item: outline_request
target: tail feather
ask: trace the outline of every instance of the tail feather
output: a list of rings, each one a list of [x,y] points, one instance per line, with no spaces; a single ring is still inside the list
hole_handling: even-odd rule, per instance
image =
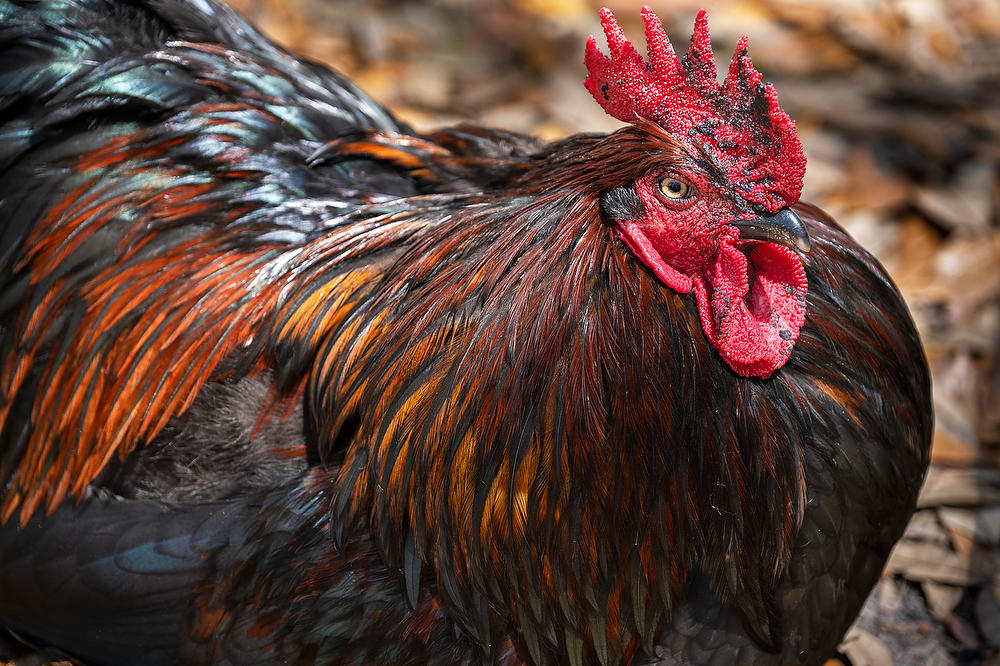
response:
[[[157,503],[92,498],[77,506],[63,506],[48,518],[36,517],[20,530],[10,522],[0,530],[0,619],[5,626],[43,643],[70,646],[74,655],[91,663],[135,663],[135,655],[144,655],[143,664],[175,664],[179,634],[200,583],[211,577],[212,570],[243,544],[255,510],[247,503],[218,503],[171,510]]]

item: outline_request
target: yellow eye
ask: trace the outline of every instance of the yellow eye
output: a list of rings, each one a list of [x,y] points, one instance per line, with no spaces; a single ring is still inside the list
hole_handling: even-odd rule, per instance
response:
[[[672,177],[665,177],[659,183],[659,189],[667,198],[674,199],[682,199],[688,196],[691,188],[687,183]]]

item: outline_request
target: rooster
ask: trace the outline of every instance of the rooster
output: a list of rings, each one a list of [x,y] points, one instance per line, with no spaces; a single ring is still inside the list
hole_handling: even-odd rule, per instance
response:
[[[643,8],[649,62],[632,47],[610,12],[601,12],[609,56],[591,39],[586,48],[587,88],[622,129],[545,143],[517,134],[467,125],[419,135],[334,72],[290,56],[214,0],[2,0],[0,14],[0,622],[12,635],[92,664],[179,663],[822,664],[856,614],[908,518],[927,463],[931,424],[928,370],[910,315],[884,269],[824,213],[799,201],[806,161],[795,128],[739,42],[723,83],[717,79],[705,12],[698,14],[690,49],[678,58],[654,12]]]

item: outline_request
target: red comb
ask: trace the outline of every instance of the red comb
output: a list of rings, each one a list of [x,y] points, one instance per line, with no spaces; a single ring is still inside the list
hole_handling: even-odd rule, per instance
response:
[[[778,106],[776,90],[764,82],[747,54],[747,36],[741,37],[724,83],[718,83],[705,10],[696,17],[691,45],[683,59],[678,58],[656,14],[647,6],[640,11],[646,28],[648,64],[629,42],[609,9],[601,9],[601,18],[611,57],[603,55],[592,35],[588,40],[585,61],[589,74],[584,84],[607,114],[629,123],[638,117],[658,123],[688,148],[701,147],[690,152],[699,160],[704,155],[726,174],[734,194],[774,211],[798,201],[806,162],[792,119]]]

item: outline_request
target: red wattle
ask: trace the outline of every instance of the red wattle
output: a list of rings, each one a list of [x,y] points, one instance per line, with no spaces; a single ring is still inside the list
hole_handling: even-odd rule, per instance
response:
[[[693,284],[692,278],[678,271],[667,264],[651,240],[637,223],[633,221],[619,221],[618,235],[630,249],[645,265],[649,267],[660,280],[669,287],[680,293],[687,293],[691,291]]]
[[[721,356],[734,371],[742,375],[767,378],[787,361],[805,319],[806,277],[800,259],[791,249],[772,243],[740,242],[736,245],[721,244],[714,260],[703,273],[694,277],[694,289],[705,334]]]

